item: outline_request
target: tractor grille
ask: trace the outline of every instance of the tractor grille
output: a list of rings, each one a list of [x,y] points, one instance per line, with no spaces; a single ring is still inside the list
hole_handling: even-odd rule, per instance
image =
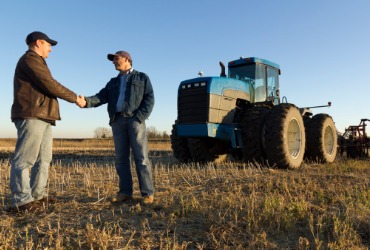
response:
[[[178,104],[178,121],[181,123],[205,123],[208,121],[209,105],[209,97],[207,93],[207,89],[206,85],[201,87],[181,89],[179,93]]]

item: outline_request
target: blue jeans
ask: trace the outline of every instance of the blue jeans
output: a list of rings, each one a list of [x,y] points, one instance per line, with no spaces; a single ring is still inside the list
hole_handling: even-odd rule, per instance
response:
[[[49,167],[52,159],[52,131],[51,126],[49,123],[36,119],[22,119],[14,121],[17,129],[17,135],[18,137],[13,160],[11,165],[10,176],[10,188],[13,202],[15,206],[20,206],[36,200],[44,198],[46,194]]]
[[[115,164],[117,173],[119,177],[119,193],[133,196],[133,183],[130,162],[130,147],[133,153],[140,190],[142,197],[154,195],[154,190],[151,166],[148,155],[148,143],[145,122],[140,123],[135,117],[122,117],[120,114],[111,125],[113,133],[115,148],[116,164]]]

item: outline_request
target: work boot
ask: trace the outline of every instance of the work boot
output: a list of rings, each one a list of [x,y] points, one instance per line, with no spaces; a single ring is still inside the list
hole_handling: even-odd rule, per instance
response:
[[[130,201],[134,198],[132,196],[120,193],[118,194],[117,195],[117,196],[112,198],[111,201],[113,203],[119,203],[129,201]]]
[[[26,204],[19,206],[11,207],[7,209],[7,212],[19,213],[26,212],[36,212],[38,209],[39,211],[43,208],[36,202],[33,201]]]
[[[154,201],[154,196],[152,195],[148,196],[146,196],[142,198],[142,204],[145,205],[149,205],[153,203]]]
[[[57,202],[58,201],[56,197],[52,196],[46,196],[42,198],[42,199],[35,201],[41,204],[53,204]]]

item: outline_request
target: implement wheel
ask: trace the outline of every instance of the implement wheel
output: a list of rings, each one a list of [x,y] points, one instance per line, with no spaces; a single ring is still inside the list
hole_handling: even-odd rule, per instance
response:
[[[325,114],[317,114],[310,119],[306,119],[306,140],[307,144],[306,149],[306,156],[307,160],[320,162],[321,163],[331,163],[335,160],[337,153],[337,134],[336,129],[334,123],[332,119],[329,115]]]
[[[268,116],[264,128],[264,144],[268,162],[270,166],[276,166],[279,168],[285,168],[294,169],[300,167],[303,160],[305,149],[305,131],[303,119],[297,107],[292,104],[283,103],[274,107]]]
[[[359,158],[359,159],[368,157],[368,151],[367,147],[368,143],[361,143],[360,141],[354,140],[347,146],[347,157],[352,159]]]

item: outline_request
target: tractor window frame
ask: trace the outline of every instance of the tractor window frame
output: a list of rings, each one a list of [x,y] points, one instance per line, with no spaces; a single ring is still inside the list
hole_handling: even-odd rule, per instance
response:
[[[269,99],[273,101],[275,105],[279,104],[280,103],[279,86],[279,73],[278,69],[272,67],[266,66],[266,77],[267,95],[267,99]]]

